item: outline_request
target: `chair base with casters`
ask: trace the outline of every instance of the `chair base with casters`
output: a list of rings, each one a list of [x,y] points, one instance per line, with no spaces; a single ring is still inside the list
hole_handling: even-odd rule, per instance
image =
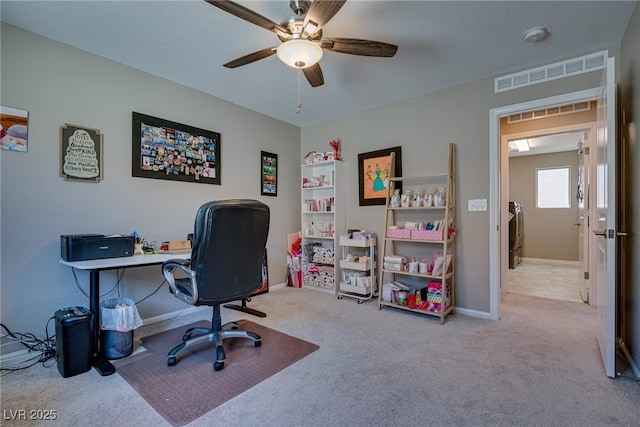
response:
[[[260,347],[262,343],[261,337],[256,333],[240,330],[235,322],[222,325],[221,316],[221,305],[229,302],[246,299],[256,292],[262,283],[263,263],[269,228],[269,206],[256,200],[238,199],[207,202],[198,209],[194,223],[194,232],[192,253],[190,259],[169,259],[162,264],[162,272],[169,286],[169,291],[177,298],[185,303],[197,306],[205,305],[213,307],[211,328],[192,328],[185,333],[180,344],[168,352],[167,365],[175,366],[178,354],[184,349],[199,343],[213,342],[215,349],[214,370],[219,371],[223,369],[226,357],[223,340],[234,338],[240,338],[252,340],[255,347]]]
[[[229,322],[223,325],[221,324],[220,305],[213,306],[212,328],[191,328],[186,331],[182,338],[183,342],[171,350],[168,354],[167,362],[168,366],[172,366],[176,365],[176,355],[184,349],[197,344],[208,341],[213,342],[216,349],[216,360],[213,365],[215,371],[219,371],[223,369],[226,356],[223,344],[223,339],[234,338],[245,338],[254,341],[254,347],[260,347],[262,342],[260,335],[249,331],[239,330],[237,322]]]

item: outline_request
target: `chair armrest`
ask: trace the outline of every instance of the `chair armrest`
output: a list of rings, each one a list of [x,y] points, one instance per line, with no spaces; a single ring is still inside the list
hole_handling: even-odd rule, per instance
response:
[[[195,275],[195,271],[190,268],[190,260],[180,259],[171,259],[166,261],[162,265],[162,272],[169,285],[171,292],[178,298],[190,304],[194,304],[198,299],[198,289]],[[186,294],[179,289],[181,288],[175,284],[178,280],[182,286],[188,286],[190,289],[190,294]],[[176,269],[183,271],[189,278],[176,278],[174,273]]]
[[[185,268],[189,268],[190,264],[190,259],[174,258],[176,259],[172,259],[166,260],[162,265],[164,271],[165,266],[170,266],[174,268],[176,267]]]

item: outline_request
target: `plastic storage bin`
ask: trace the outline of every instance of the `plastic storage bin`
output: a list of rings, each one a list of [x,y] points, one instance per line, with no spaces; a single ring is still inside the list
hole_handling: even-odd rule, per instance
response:
[[[443,240],[443,230],[420,230],[416,229],[411,231],[411,239],[418,240],[424,240],[439,241]]]
[[[401,239],[410,239],[411,237],[411,230],[409,229],[391,229],[391,228],[387,230],[387,236],[388,238]]]
[[[106,359],[113,360],[122,358],[130,355],[133,351],[133,330],[125,332],[114,331],[110,330],[102,330],[101,335],[100,343],[103,355]]]
[[[128,298],[111,298],[101,302],[100,307],[101,329],[100,345],[103,356],[107,359],[113,360],[122,358],[130,355],[133,351],[133,330],[142,325],[142,320],[139,315],[136,307],[134,301]]]

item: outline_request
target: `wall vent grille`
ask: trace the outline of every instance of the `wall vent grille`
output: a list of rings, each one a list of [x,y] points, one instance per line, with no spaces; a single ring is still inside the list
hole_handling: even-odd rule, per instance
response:
[[[536,84],[553,80],[572,76],[604,68],[608,55],[608,50],[583,56],[516,73],[511,74],[496,78],[494,86],[496,93],[502,92]]]
[[[592,108],[590,101],[583,101],[577,103],[561,105],[537,110],[518,113],[507,116],[507,120],[508,124],[543,118],[586,111],[590,111]]]

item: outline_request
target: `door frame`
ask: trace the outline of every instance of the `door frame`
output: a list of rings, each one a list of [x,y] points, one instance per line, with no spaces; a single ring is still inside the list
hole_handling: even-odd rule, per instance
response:
[[[607,65],[601,85],[601,94],[598,98],[598,132],[594,163],[596,164],[596,172],[595,181],[598,188],[596,195],[597,199],[594,211],[594,219],[597,218],[598,224],[594,224],[594,234],[597,228],[601,235],[594,237],[595,258],[597,263],[595,270],[597,321],[596,336],[606,374],[612,378],[616,378],[616,364],[615,355],[617,332],[618,254],[618,188],[617,153],[618,149],[616,116],[617,104],[617,87],[615,79],[615,58],[608,58]],[[604,110],[604,118],[600,115]]]
[[[504,197],[502,193],[506,177],[502,165],[508,158],[507,147],[500,144],[500,118],[506,115],[549,107],[556,105],[595,99],[600,95],[601,89],[597,87],[580,91],[494,108],[489,111],[490,153],[490,172],[489,205],[490,237],[489,241],[490,257],[489,275],[490,287],[490,306],[489,319],[494,320],[499,320],[501,311],[500,299],[501,295],[500,288],[503,261],[502,254],[506,251],[508,244],[508,227],[501,227],[500,224],[507,224],[507,212],[502,206]]]
[[[505,134],[500,133],[500,145],[501,155],[503,154],[500,174],[502,178],[500,194],[504,209],[508,209],[509,189],[509,178],[510,176],[508,148],[505,150],[510,140],[517,139],[527,139],[562,133],[576,133],[580,132],[588,134],[589,138],[583,138],[583,143],[585,148],[589,148],[595,139],[596,125],[596,121],[577,124],[561,126],[549,127],[538,130],[533,130],[524,132]],[[501,251],[500,282],[501,294],[508,293],[509,289],[508,276],[509,251],[508,248],[508,228],[506,231],[506,239],[501,247],[507,249]],[[585,182],[585,199],[583,208],[578,208],[581,216],[585,209],[590,210],[590,206],[588,206],[589,199],[586,194],[589,190]],[[584,271],[592,271],[591,265],[585,266],[581,260],[579,268],[583,271],[580,272],[581,276]],[[591,169],[588,156],[584,156],[584,171]],[[590,238],[590,230],[585,233],[586,239]],[[571,189],[575,189],[575,183],[572,183]],[[505,226],[508,227],[508,219]],[[589,252],[586,251],[587,257]]]

